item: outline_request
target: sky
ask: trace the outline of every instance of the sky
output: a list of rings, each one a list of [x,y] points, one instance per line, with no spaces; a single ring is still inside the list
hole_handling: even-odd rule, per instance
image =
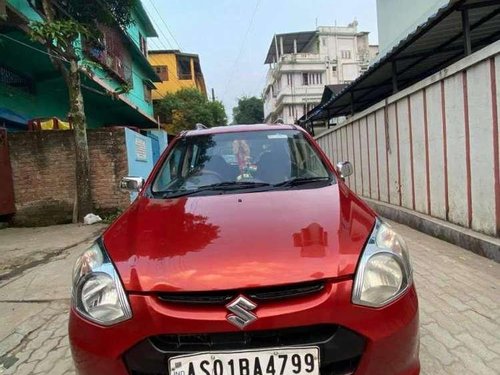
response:
[[[208,91],[214,88],[216,98],[224,103],[228,116],[231,117],[233,107],[237,105],[238,98],[244,96],[260,96],[264,87],[268,66],[263,63],[274,34],[292,32],[315,30],[316,26],[346,25],[356,19],[358,23],[358,31],[369,31],[370,44],[377,44],[376,0],[141,0],[157,30],[160,38],[149,38],[149,49],[179,49],[183,52],[198,54]]]

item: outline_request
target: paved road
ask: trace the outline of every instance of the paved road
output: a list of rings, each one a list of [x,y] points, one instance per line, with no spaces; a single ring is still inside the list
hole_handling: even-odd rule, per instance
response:
[[[428,236],[401,225],[393,224],[407,240],[411,251],[420,301],[421,315],[421,351],[422,375],[467,374],[495,375],[500,373],[500,265],[450,244]],[[69,272],[75,259],[85,247],[83,243],[59,252],[58,256],[36,263],[35,267],[24,272],[0,283],[0,311],[2,318],[0,333],[0,374],[49,374],[54,375],[73,374],[66,334],[66,317],[69,300]],[[89,233],[82,233],[80,238],[72,233],[73,243],[81,242]],[[0,230],[0,242],[5,246],[5,240]],[[20,316],[25,318],[23,322],[19,322]]]

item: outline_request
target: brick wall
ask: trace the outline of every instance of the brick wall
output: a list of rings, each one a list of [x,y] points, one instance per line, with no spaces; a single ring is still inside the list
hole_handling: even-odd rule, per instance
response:
[[[45,131],[37,132],[10,133],[8,137],[13,178],[15,199],[17,212],[13,219],[14,224],[28,226],[39,226],[71,222],[75,193],[74,140],[72,131]],[[119,190],[119,180],[128,173],[124,129],[99,129],[88,131],[88,139],[91,164],[91,187],[96,212],[103,214],[115,212],[120,209],[126,208],[129,204],[129,195]]]
[[[116,212],[119,209],[125,209],[130,203],[130,194],[122,192],[119,188],[119,183],[122,177],[128,175],[127,153],[124,129],[100,129],[98,130],[90,130],[88,133],[89,150],[91,163],[91,185],[94,204],[97,213],[107,214]]]

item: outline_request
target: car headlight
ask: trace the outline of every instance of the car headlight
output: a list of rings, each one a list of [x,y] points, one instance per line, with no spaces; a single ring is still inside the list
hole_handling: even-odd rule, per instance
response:
[[[84,252],[76,262],[73,271],[72,294],[72,303],[76,311],[85,318],[95,323],[107,326],[115,324],[131,318],[132,314],[126,295],[117,272],[110,259],[98,241],[91,246],[88,250]]]
[[[395,232],[390,226],[377,220],[375,227],[369,238],[360,260],[355,278],[352,299],[354,304],[372,307],[381,307],[386,305],[398,298],[408,289],[412,282],[412,270],[406,245],[402,237]]]

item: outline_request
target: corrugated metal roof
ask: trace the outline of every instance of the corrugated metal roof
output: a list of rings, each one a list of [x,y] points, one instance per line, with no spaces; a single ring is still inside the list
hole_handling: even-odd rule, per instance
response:
[[[338,94],[323,102],[298,121],[300,122],[322,120],[345,115],[361,111],[393,94],[393,69],[396,68],[397,86],[399,91],[431,75],[465,56],[464,29],[462,25],[463,14],[468,14],[472,53],[500,39],[500,0],[453,0],[448,4],[440,9],[423,24],[410,34],[388,53],[372,65],[367,71]]]
[[[321,102],[325,102],[327,100],[336,95],[346,88],[349,84],[335,84],[333,85],[326,85],[322,96]]]
[[[317,33],[317,31],[304,31],[306,32],[301,32],[281,34],[276,34],[273,38],[266,57],[265,64],[268,64],[276,62],[279,60],[276,55],[276,49],[280,50],[280,40],[283,39],[283,54],[287,54],[294,53],[294,40],[297,44],[297,52],[299,53],[303,51],[309,44]],[[278,46],[275,45],[278,40]]]

